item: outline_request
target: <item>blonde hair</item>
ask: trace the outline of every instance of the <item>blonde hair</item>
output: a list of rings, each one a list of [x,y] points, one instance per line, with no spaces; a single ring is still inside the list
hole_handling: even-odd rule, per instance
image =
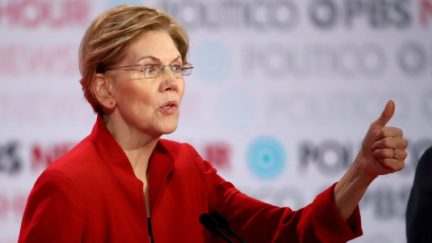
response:
[[[184,28],[177,23],[174,19],[167,14],[159,10],[142,6],[120,5],[104,12],[95,18],[86,31],[81,41],[79,53],[79,65],[81,76],[80,82],[86,98],[93,108],[95,112],[102,114],[102,106],[95,97],[92,88],[94,77],[96,73],[103,72],[109,67],[117,63],[126,55],[126,51],[129,45],[135,41],[139,36],[147,31],[158,30],[164,30],[170,35],[181,55],[183,62],[187,63],[187,56],[189,45],[187,34]]]

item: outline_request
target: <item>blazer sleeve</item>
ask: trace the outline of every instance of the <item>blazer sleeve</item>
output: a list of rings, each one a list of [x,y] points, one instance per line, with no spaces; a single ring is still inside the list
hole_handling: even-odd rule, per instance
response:
[[[73,184],[65,175],[58,171],[50,170],[43,173],[36,182],[28,199],[22,221],[19,238],[18,242],[44,242],[48,243],[55,242],[81,242],[81,236],[83,232],[84,220],[84,208],[76,190]]]
[[[243,194],[230,183],[218,176],[216,170],[206,161],[202,159],[196,154],[196,162],[200,168],[208,188],[209,198],[209,211],[216,211],[224,215],[228,220],[231,226],[248,242],[305,242],[309,243],[318,242],[323,242],[334,243],[345,242],[361,235],[362,233],[359,208],[357,207],[354,212],[346,222],[341,215],[335,204],[333,195],[334,185],[318,195],[312,203],[297,211],[294,211],[287,207],[279,207],[265,203]]]
[[[409,243],[416,242],[414,243],[432,242],[432,185],[432,147],[430,147],[422,156],[419,161],[417,166],[413,184],[407,206],[406,215],[406,226],[407,242]]]

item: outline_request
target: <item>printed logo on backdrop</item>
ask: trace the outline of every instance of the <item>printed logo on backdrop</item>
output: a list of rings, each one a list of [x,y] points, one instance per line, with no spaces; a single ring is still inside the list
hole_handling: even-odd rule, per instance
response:
[[[21,143],[17,141],[11,141],[7,142],[4,142],[0,143],[0,174],[4,174],[15,175],[22,170],[23,160],[21,156],[20,151]]]
[[[429,26],[432,14],[432,0],[407,1],[399,0],[387,0],[384,4],[380,4],[373,0],[350,1],[334,0],[316,0],[304,1],[282,0],[254,1],[210,0],[205,1],[193,0],[184,1],[166,0],[160,0],[159,5],[170,13],[187,27],[192,30],[198,29],[217,30],[234,28],[239,29],[252,29],[258,31],[269,30],[286,31],[293,30],[300,26],[301,21],[309,24],[317,30],[331,31],[341,27],[348,29],[364,28],[381,30],[390,29],[404,30],[415,25]]]
[[[361,208],[367,212],[376,219],[382,221],[397,219],[405,220],[405,214],[406,204],[408,200],[410,193],[412,185],[412,181],[404,182],[398,183],[397,188],[393,185],[375,185],[374,187],[367,191],[361,202]]]
[[[293,29],[298,22],[299,15],[297,6],[293,1],[287,0],[253,1],[212,0],[201,1],[199,0],[177,1],[173,0],[161,0],[159,3],[160,7],[171,14],[189,30],[193,31],[199,29],[211,30],[242,29],[252,29],[260,31],[271,30],[276,30],[285,31]]]
[[[22,174],[26,170],[36,175],[45,169],[49,164],[69,151],[76,143],[67,141],[53,142],[47,144],[43,144],[36,142],[30,145],[31,146],[24,145],[22,141],[10,140],[12,141],[2,142],[0,144],[0,175],[5,175],[16,176]],[[28,161],[23,158],[30,158]]]
[[[196,45],[196,47],[192,46],[190,52],[191,54],[190,61],[194,67],[194,72],[198,75],[199,79],[210,84],[219,83],[226,80],[230,76],[232,68],[232,57],[230,52],[227,46],[219,41],[213,40],[204,41]]]
[[[207,160],[214,166],[219,170],[222,170],[227,171],[231,169],[231,157],[232,150],[231,145],[226,142],[222,141],[214,141],[216,142],[211,142],[204,145],[204,158]]]
[[[285,151],[282,145],[279,141],[272,137],[260,137],[252,142],[248,148],[247,157],[247,163],[249,168],[253,175],[262,179],[266,180],[270,180],[275,178],[282,174],[285,167],[286,158]]]
[[[313,168],[316,168],[320,174],[330,177],[339,175],[345,171],[350,166],[361,147],[361,141],[345,141],[335,138],[329,138],[319,141],[302,140],[298,144],[298,151],[299,171],[303,172],[307,172]],[[417,163],[421,156],[432,144],[431,138],[418,138],[414,140],[408,139],[408,156],[405,162],[405,166],[404,170],[394,175],[404,177],[415,173]]]
[[[60,1],[33,0],[31,1],[14,1],[10,0],[8,1],[0,1],[0,21],[1,27],[5,27],[32,29],[36,29],[43,26],[56,29],[77,26],[81,26],[86,25],[89,17],[90,1],[82,0],[70,1],[66,0]]]
[[[301,141],[298,146],[300,169],[302,171],[309,170],[309,167],[313,166],[317,168],[319,172],[327,176],[331,176],[338,175],[348,168],[354,158],[357,150],[358,152],[359,145],[348,141],[340,141],[334,138],[330,138],[319,142],[305,141]]]

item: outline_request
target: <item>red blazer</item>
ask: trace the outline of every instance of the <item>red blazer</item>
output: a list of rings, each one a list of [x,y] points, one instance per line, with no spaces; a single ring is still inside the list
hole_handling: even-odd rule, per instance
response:
[[[341,217],[333,199],[333,186],[323,192],[309,205],[298,211],[270,205],[254,199],[241,193],[230,183],[221,178],[210,164],[202,159],[190,145],[161,139],[150,158],[149,167],[149,193],[154,243],[173,242],[224,242],[221,237],[214,236],[202,227],[198,219],[203,212],[217,211],[226,216],[233,228],[249,242],[263,243],[268,242],[327,242],[331,243],[344,242],[361,235],[360,216],[358,208],[346,223]],[[129,242],[150,242],[142,182],[135,177],[132,167],[125,154],[109,132],[101,118],[99,117],[91,134],[64,156],[50,165],[37,180],[27,201],[18,242]]]

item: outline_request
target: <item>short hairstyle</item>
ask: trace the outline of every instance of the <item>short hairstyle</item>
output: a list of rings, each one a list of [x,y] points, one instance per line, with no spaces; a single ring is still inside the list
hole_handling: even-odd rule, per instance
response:
[[[96,73],[104,72],[107,68],[117,63],[126,55],[126,51],[130,44],[134,42],[140,35],[148,31],[161,30],[166,31],[170,35],[181,55],[183,62],[187,63],[187,55],[189,47],[189,43],[186,30],[170,16],[161,10],[142,6],[128,5],[120,5],[104,12],[95,18],[86,31],[81,41],[79,53],[79,67],[81,75],[80,82],[85,96],[95,112],[101,114],[103,113],[103,108],[93,93],[92,87],[94,78]]]

